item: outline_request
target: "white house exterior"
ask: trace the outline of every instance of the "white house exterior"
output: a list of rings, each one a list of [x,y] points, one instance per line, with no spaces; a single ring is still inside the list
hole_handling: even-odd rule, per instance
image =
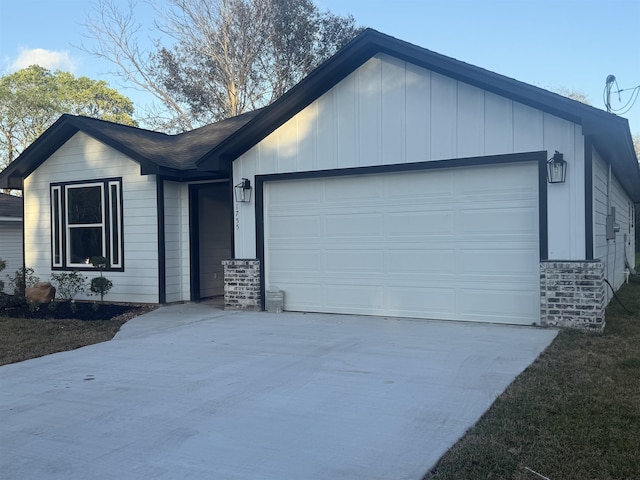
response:
[[[368,30],[275,103],[260,111],[174,137],[67,115],[0,175],[0,186],[24,187],[26,262],[42,278],[57,269],[76,268],[87,248],[72,245],[103,234],[101,246],[116,260],[108,275],[114,282],[111,301],[178,302],[225,294],[227,308],[262,309],[267,289],[282,289],[287,310],[526,324],[564,325],[598,329],[604,325],[603,310],[610,296],[604,279],[617,289],[624,281],[626,264],[634,264],[634,204],[640,201],[640,176],[626,120],[545,91]],[[74,195],[97,195],[100,190],[106,208],[99,222],[83,211],[89,223],[72,223]],[[565,183],[547,184],[546,164],[559,151],[568,163]],[[233,186],[251,185],[249,202],[233,201]]]
[[[22,219],[22,198],[0,193],[0,258],[5,262],[6,266],[4,271],[0,272],[0,279],[4,284],[4,293],[13,293],[13,289],[9,281],[17,271],[22,268],[23,264]]]

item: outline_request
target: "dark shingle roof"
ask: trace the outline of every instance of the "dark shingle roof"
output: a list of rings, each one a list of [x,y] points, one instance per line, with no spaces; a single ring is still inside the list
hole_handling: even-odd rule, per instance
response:
[[[0,217],[22,218],[23,214],[23,201],[22,197],[19,197],[2,193],[0,193]]]
[[[212,176],[226,177],[229,173],[215,170],[197,170],[196,161],[218,145],[223,140],[251,120],[260,110],[256,110],[184,133],[176,135],[171,135],[82,116],[63,115],[0,174],[0,188],[22,188],[22,180],[32,172],[77,132],[81,131],[116,149],[139,163],[143,174],[161,174],[173,179],[194,178]]]

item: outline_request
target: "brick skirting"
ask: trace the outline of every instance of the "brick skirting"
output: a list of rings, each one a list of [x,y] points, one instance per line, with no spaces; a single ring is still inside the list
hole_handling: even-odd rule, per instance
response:
[[[605,303],[604,263],[598,260],[592,261],[545,261],[540,263],[541,325],[546,326],[555,326],[575,328],[591,331],[600,332],[604,329],[605,321],[604,315]]]
[[[260,261],[256,259],[235,259],[221,261],[224,268],[224,293],[225,309],[245,310],[262,311],[260,276]]]

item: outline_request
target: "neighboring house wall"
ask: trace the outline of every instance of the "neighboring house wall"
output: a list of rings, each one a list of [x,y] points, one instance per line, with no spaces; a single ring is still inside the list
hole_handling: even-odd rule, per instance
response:
[[[113,283],[113,288],[105,299],[116,302],[158,302],[158,273],[156,183],[154,175],[141,176],[139,164],[112,148],[79,131],[29,176],[24,181],[25,240],[26,266],[34,269],[37,276],[44,281],[49,279],[51,272],[51,234],[50,183],[55,182],[64,182],[118,177],[122,177],[124,258],[124,272],[111,271],[104,273]],[[94,276],[94,271],[82,271],[89,279]]]
[[[4,271],[0,272],[0,281],[4,282],[4,293],[12,294],[14,291],[10,283],[10,279],[23,265],[22,227],[22,221],[4,221],[0,220],[0,258],[5,261],[6,267]]]
[[[562,152],[569,165],[566,185],[550,185],[548,193],[549,258],[581,259],[585,257],[584,228],[584,138],[578,125],[386,55],[378,55],[371,59],[236,160],[233,165],[234,182],[243,177],[253,180],[253,175],[407,163],[547,150],[550,157],[555,150]],[[235,258],[256,258],[256,230],[254,208],[248,204],[236,205]],[[554,209],[553,205],[560,203],[570,206],[565,209]]]
[[[632,266],[635,260],[633,245],[633,239],[635,235],[635,228],[633,220],[633,204],[613,174],[609,177],[609,167],[594,148],[593,153],[593,216],[594,238],[594,257],[603,261],[605,265],[604,278],[610,282],[617,290],[625,280],[625,248],[627,257]],[[615,208],[615,221],[621,229],[615,234],[615,239],[606,240],[606,219],[611,207]],[[612,297],[611,290],[607,286],[606,293],[607,303]]]
[[[180,183],[164,181],[165,219],[165,257],[166,279],[166,302],[190,301],[190,262],[189,239],[189,213],[188,186]]]

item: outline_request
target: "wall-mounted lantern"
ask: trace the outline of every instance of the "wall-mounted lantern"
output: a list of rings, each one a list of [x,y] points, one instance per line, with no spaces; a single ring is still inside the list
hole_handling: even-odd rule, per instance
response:
[[[251,198],[251,193],[252,189],[251,184],[249,179],[242,178],[241,182],[237,184],[234,188],[235,198],[236,202],[243,203],[250,202]]]
[[[567,166],[567,162],[563,159],[563,155],[556,150],[553,157],[547,161],[547,179],[548,183],[565,183],[566,177]]]

